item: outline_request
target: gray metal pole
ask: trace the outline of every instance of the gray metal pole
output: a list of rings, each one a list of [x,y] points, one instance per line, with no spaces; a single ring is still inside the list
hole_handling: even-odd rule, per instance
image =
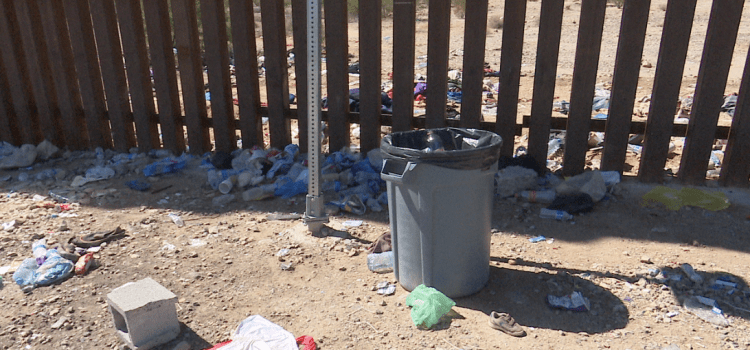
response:
[[[307,94],[309,116],[308,121],[308,148],[309,152],[308,163],[309,176],[308,191],[306,198],[306,205],[305,222],[308,226],[309,231],[315,234],[320,233],[324,223],[329,222],[323,211],[323,198],[321,194],[320,181],[321,174],[320,163],[321,154],[320,115],[321,86],[320,77],[320,55],[321,51],[320,38],[320,23],[321,19],[320,0],[308,0],[306,8],[307,16],[307,54],[308,90]]]

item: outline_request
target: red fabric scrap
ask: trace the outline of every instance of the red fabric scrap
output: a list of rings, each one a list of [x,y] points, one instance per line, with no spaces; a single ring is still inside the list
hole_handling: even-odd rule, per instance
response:
[[[301,336],[295,339],[298,345],[304,345],[304,350],[316,350],[316,345],[313,338],[310,336]]]

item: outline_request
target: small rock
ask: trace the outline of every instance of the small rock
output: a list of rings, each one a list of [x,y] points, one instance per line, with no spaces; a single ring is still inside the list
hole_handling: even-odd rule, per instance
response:
[[[644,255],[640,257],[640,262],[642,263],[651,264],[653,263],[650,257],[646,255]]]
[[[644,61],[642,65],[645,68],[652,68],[653,66],[651,62],[645,61]]]
[[[51,326],[52,329],[58,329],[64,325],[68,320],[68,317],[64,316],[62,317],[52,325]]]

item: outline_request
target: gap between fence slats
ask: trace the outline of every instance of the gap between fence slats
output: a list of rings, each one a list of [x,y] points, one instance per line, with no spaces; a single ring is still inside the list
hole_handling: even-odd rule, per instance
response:
[[[714,141],[713,135],[716,128],[723,101],[723,97],[733,53],[743,7],[745,0],[724,0],[713,2],[696,86],[695,95],[690,117],[678,175],[679,179],[687,184],[698,185],[705,182],[707,168]]]
[[[696,4],[696,0],[669,0],[666,11],[662,34],[647,123],[638,175],[639,180],[645,182],[661,182],[664,177],[664,167],[666,163],[671,135],[670,131],[673,127],[675,111],[679,94]]]
[[[565,143],[564,163],[563,174],[567,176],[579,174],[584,171],[586,153],[588,149],[588,140],[595,85],[597,77],[597,71],[606,6],[606,2],[598,0],[583,0],[581,6],[580,24],[577,43],[571,91],[571,99]]]
[[[300,152],[304,153],[308,153],[308,117],[309,113],[308,108],[308,66],[307,62],[308,58],[307,47],[307,12],[306,10],[307,0],[292,0],[292,10],[295,72],[296,78],[295,84],[296,88],[296,103],[299,116],[297,120]]]
[[[328,126],[329,147],[331,151],[337,151],[350,144],[350,129],[346,118],[349,111],[348,62],[348,35],[347,0],[324,0],[325,20],[325,54],[326,60],[325,65],[327,72],[327,102],[329,115]]]
[[[551,122],[552,108],[556,79],[564,0],[548,0],[541,3],[541,8],[536,61],[534,76],[534,88],[532,97],[531,116],[528,137],[528,154],[535,159],[540,167],[546,168],[546,163]]]
[[[148,0],[143,3],[149,44],[151,62],[153,70],[154,86],[156,93],[160,128],[164,148],[171,150],[176,153],[182,153],[185,149],[185,143],[183,127],[175,121],[181,114],[178,91],[177,78],[170,23],[169,18],[169,9],[167,0]]]
[[[174,29],[179,68],[179,78],[182,89],[183,106],[185,113],[189,148],[191,153],[200,154],[212,150],[207,120],[207,112],[202,62],[197,21],[197,12],[195,0],[172,0],[171,3],[175,29]]]
[[[286,43],[284,6],[283,2],[275,0],[261,0],[262,20],[266,74],[267,94],[269,113],[270,146],[282,149],[291,142],[290,129],[290,122],[286,117],[289,112],[289,98],[288,75],[286,51]]]
[[[51,76],[51,69],[42,27],[38,25],[41,20],[37,0],[18,0],[15,2],[20,36],[24,50],[28,73],[36,107],[38,122],[34,127],[39,129],[43,138],[59,147],[64,147],[65,143],[60,131],[59,112],[54,86]]]
[[[126,62],[129,93],[136,130],[136,136],[139,150],[144,152],[161,147],[160,143],[158,125],[152,117],[156,115],[153,93],[153,87],[151,82],[144,26],[140,0],[116,0],[116,6],[120,29],[120,37],[122,41],[123,54]]]
[[[601,165],[601,170],[622,172],[625,164],[628,141],[628,130],[631,122],[641,63],[647,25],[649,16],[650,0],[632,0],[625,3],[623,8],[619,40],[617,50],[609,106],[609,114],[607,118],[605,135],[605,142]]]
[[[496,133],[500,135],[503,141],[501,152],[501,156],[513,156],[514,142],[513,127],[516,123],[518,107],[518,100],[521,62],[523,50],[524,27],[527,1],[509,1],[505,3],[504,14],[504,22],[502,38],[502,46],[500,68],[500,82],[497,100]]]
[[[115,151],[126,152],[136,144],[125,74],[119,31],[117,26],[115,6],[112,0],[103,0],[99,1],[92,1],[90,6],[98,50],[104,84],[109,118],[111,125]]]
[[[750,49],[747,56],[734,114],[722,165],[720,182],[725,186],[736,186],[747,187],[750,174],[750,62]]]

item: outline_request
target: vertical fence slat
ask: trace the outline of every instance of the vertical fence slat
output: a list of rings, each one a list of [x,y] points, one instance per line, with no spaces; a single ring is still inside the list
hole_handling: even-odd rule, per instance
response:
[[[101,147],[106,149],[112,147],[112,138],[109,122],[106,118],[106,110],[101,73],[98,62],[98,57],[90,14],[90,8],[87,0],[64,0],[64,8],[69,30],[76,75],[82,102],[88,140],[91,147]]]
[[[747,56],[734,115],[732,120],[732,124],[722,165],[720,181],[723,186],[732,186],[747,187],[750,174],[750,62],[750,49]]]
[[[732,186],[747,187],[750,174],[750,62],[750,51],[749,49],[745,64],[743,75],[731,128],[722,165],[720,182],[725,186]]]
[[[411,130],[411,122],[414,110],[414,79],[415,45],[416,0],[399,0],[394,2],[393,15],[393,81],[392,128],[394,132]]]
[[[127,68],[126,72],[129,84],[129,92],[132,105],[132,110],[136,128],[136,135],[139,151],[143,152],[160,147],[158,127],[156,120],[152,118],[156,114],[154,105],[153,90],[150,77],[148,56],[146,48],[146,42],[142,12],[139,0],[117,0],[116,5],[124,56]]]
[[[179,67],[179,75],[182,91],[183,104],[185,115],[190,152],[197,154],[211,151],[211,144],[207,120],[207,114],[201,53],[198,28],[196,4],[194,0],[171,0],[175,31],[175,37]]]
[[[696,4],[696,0],[670,0],[667,5],[653,87],[652,92],[652,98],[644,138],[644,146],[638,173],[639,180],[645,182],[659,182],[663,180],[664,173],[663,169],[668,155],[668,149],[672,132],[674,116],[681,83]]]
[[[380,147],[380,141],[381,125],[380,121],[382,101],[381,96],[381,4],[382,0],[359,0],[359,7],[360,72],[360,106],[361,144],[360,151],[364,152]]]
[[[606,6],[606,2],[598,0],[584,0],[581,5],[580,25],[576,50],[571,95],[570,111],[568,118],[563,165],[563,174],[568,175],[575,175],[584,171],[586,153],[588,149],[588,138],[590,127],[594,91],[597,75],[597,71]]]
[[[446,106],[447,100],[447,77],[449,46],[451,8],[450,0],[431,0],[428,5],[429,16],[428,21],[428,55],[426,105],[426,129],[445,127]]]
[[[7,70],[3,62],[3,56],[0,54],[0,82],[0,141],[8,142],[15,145],[20,141],[19,137],[19,132],[16,126],[15,114],[12,108],[12,99],[9,88],[8,82],[6,78],[7,74]]]
[[[20,39],[15,7],[12,0],[3,0],[0,9],[0,55],[2,55],[11,98],[20,134],[20,142],[25,143],[36,144],[41,138],[39,131],[35,126],[38,122],[35,111],[34,102],[28,83],[29,79],[24,57],[23,46]]]
[[[479,128],[482,117],[481,111],[482,107],[482,93],[484,69],[488,0],[467,0],[465,6],[469,10],[465,12],[464,50],[463,63],[462,100],[460,114],[460,126],[464,128]]]
[[[156,90],[160,127],[164,147],[178,153],[183,152],[185,148],[184,132],[180,120],[181,114],[174,54],[173,49],[172,33],[169,20],[169,9],[167,0],[148,0],[143,3],[149,43],[151,62],[153,68],[154,84]]]
[[[108,112],[112,131],[115,151],[125,152],[135,145],[135,138],[130,108],[125,72],[123,66],[123,59],[117,20],[113,0],[95,0],[90,2],[91,15],[95,31],[105,90]]]
[[[309,114],[308,105],[307,87],[308,83],[307,54],[307,21],[306,0],[292,0],[292,11],[293,29],[295,73],[296,77],[295,81],[297,98],[297,116],[299,143],[300,151],[304,153],[308,152],[308,118]]]
[[[541,8],[534,81],[534,87],[532,99],[531,115],[528,138],[528,154],[535,159],[541,168],[546,168],[546,163],[551,122],[552,107],[555,88],[564,1],[560,0],[549,0],[541,2]]]
[[[690,117],[678,176],[683,182],[696,185],[704,182],[711,152],[725,88],[730,67],[744,2],[743,0],[724,0],[713,2],[695,93],[695,97]]]
[[[73,150],[78,150],[88,148],[87,127],[83,120],[83,110],[79,88],[75,76],[75,69],[73,63],[73,54],[61,0],[45,0],[40,2],[41,24],[44,30],[51,67],[51,72],[60,113],[62,130],[66,145]]]
[[[338,151],[342,148],[350,145],[350,135],[348,119],[349,105],[348,70],[348,33],[347,0],[324,0],[325,20],[326,65],[327,73],[327,95],[328,113],[329,147],[331,151]]]
[[[241,0],[229,0],[235,67],[235,71],[239,109],[240,126],[243,148],[249,148],[255,145],[264,146],[263,140],[262,119],[260,111],[260,96],[255,35],[255,23],[252,2]]]
[[[65,146],[64,140],[59,132],[60,128],[58,109],[54,86],[51,76],[51,72],[44,35],[40,24],[40,16],[37,0],[16,0],[16,7],[21,41],[24,46],[25,57],[32,90],[38,116],[38,123],[34,126],[40,129],[42,136],[53,144],[59,147]]]
[[[602,156],[601,169],[622,172],[625,164],[628,139],[639,75],[647,25],[649,16],[650,0],[633,0],[624,2],[622,18],[611,92],[609,114],[606,122],[604,151]]]
[[[503,141],[501,151],[501,156],[512,156],[514,148],[514,142],[517,119],[518,101],[521,62],[523,50],[523,42],[526,7],[526,0],[521,1],[505,1],[504,20],[500,69],[500,84],[498,94],[496,125],[496,133],[500,135]]]
[[[290,121],[287,117],[289,110],[289,95],[286,50],[285,18],[283,2],[275,0],[261,0],[262,22],[265,58],[270,137],[272,147],[282,148],[291,142],[290,127]]]
[[[224,10],[224,2],[220,0],[201,0],[201,17],[203,28],[206,61],[208,70],[208,80],[211,99],[211,106],[215,146],[217,150],[229,152],[236,148],[236,137],[234,113],[231,88],[231,82],[229,72],[229,60],[226,18]]]

